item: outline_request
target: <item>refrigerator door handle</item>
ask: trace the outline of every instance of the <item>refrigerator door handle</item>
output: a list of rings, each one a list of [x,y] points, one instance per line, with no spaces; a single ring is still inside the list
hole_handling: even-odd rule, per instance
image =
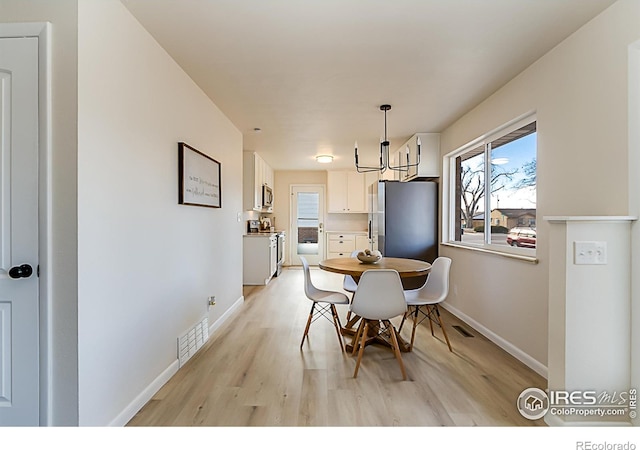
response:
[[[368,239],[372,239],[372,223],[370,219],[368,222]]]

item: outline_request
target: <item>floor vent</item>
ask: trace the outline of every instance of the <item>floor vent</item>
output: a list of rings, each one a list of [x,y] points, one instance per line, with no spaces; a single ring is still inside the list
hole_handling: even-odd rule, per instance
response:
[[[457,330],[459,333],[465,337],[474,337],[472,334],[462,327],[458,325],[453,325],[453,328]]]
[[[178,338],[178,352],[179,366],[181,367],[206,343],[209,337],[208,332],[209,329],[208,324],[208,318],[204,316],[204,318],[184,334]]]

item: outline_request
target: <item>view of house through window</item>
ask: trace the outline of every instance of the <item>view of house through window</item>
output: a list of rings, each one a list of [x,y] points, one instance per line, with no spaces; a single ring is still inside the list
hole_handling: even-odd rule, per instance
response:
[[[465,151],[453,158],[455,165],[455,191],[453,211],[455,241],[482,245],[486,244],[530,248],[536,248],[536,122],[534,121],[515,130],[494,137]]]

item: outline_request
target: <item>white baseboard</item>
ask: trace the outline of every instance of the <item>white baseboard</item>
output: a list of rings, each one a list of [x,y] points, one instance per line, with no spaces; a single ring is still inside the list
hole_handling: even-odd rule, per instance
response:
[[[116,427],[124,427],[135,415],[160,389],[179,369],[179,362],[177,358],[141,392],[118,416],[109,423],[109,426]],[[224,314],[209,327],[209,336],[211,337],[212,333],[222,326],[222,324],[244,303],[244,296],[241,296]]]
[[[546,379],[548,379],[548,368],[544,365],[520,349],[496,334],[481,324],[452,306],[446,304],[446,302],[441,304],[441,306],[471,326],[490,340],[497,345]]]
[[[178,370],[179,366],[179,362],[177,358],[137,396],[109,425],[113,427],[124,427],[135,415],[155,394]]]
[[[231,305],[231,307],[226,310],[220,318],[210,325],[209,330],[210,339],[214,332],[222,326],[230,317],[235,311],[241,307],[244,301],[244,296],[242,296]]]
[[[624,421],[626,422],[616,421],[612,422],[598,421],[566,421],[559,416],[548,413],[543,419],[545,423],[551,427],[625,427],[632,426],[631,422]]]

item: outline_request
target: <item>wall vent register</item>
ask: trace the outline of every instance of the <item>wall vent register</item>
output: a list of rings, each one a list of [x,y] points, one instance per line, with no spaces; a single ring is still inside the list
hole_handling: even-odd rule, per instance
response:
[[[206,343],[209,337],[208,330],[208,318],[205,317],[185,333],[178,338],[178,351],[179,367],[181,367]]]

